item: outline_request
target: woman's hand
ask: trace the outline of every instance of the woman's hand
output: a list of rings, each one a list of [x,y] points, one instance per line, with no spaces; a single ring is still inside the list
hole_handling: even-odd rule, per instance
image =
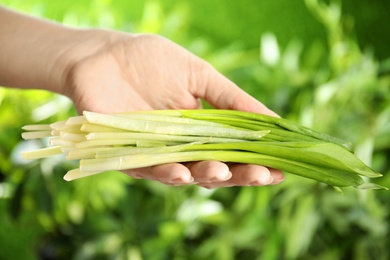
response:
[[[109,31],[95,31],[98,40],[107,39],[106,43],[92,45],[90,49],[96,48],[94,52],[73,63],[68,70],[64,92],[74,101],[79,112],[85,110],[109,113],[136,110],[165,109],[201,109],[200,99],[204,99],[216,108],[241,110],[277,116],[255,99],[244,92],[234,84],[215,70],[211,65],[172,42],[162,37],[155,35],[133,35]],[[216,161],[204,161],[200,162],[182,164],[174,163],[139,169],[126,171],[131,177],[155,180],[171,185],[189,184],[196,183],[201,186],[211,188],[227,186],[246,186],[251,185],[258,186],[277,183],[284,179],[280,171],[256,165],[228,164]]]
[[[0,85],[11,87],[45,89],[68,96],[73,100],[78,111],[88,110],[107,113],[136,110],[165,109],[194,109],[201,108],[200,99],[204,99],[216,108],[239,110],[276,115],[255,99],[244,92],[233,83],[215,70],[211,65],[174,43],[162,37],[154,35],[134,35],[113,31],[72,29],[55,23],[31,17],[0,7]],[[196,183],[201,186],[211,188],[227,186],[239,186],[276,184],[284,179],[280,171],[256,165],[228,164],[216,161],[203,161],[182,164],[174,163],[128,171],[126,173],[133,177],[155,180],[171,185],[189,184]]]

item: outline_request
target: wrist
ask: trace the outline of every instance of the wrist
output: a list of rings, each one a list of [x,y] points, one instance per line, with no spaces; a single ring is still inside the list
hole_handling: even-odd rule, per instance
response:
[[[95,29],[69,29],[64,45],[61,49],[57,49],[58,56],[55,60],[54,64],[54,68],[52,72],[53,78],[51,85],[56,87],[52,90],[63,95],[70,96],[73,72],[76,70],[79,64],[92,55],[102,49],[108,44],[110,40],[106,31]]]
[[[104,45],[108,43],[115,34],[106,32],[101,30],[81,30],[69,28],[55,23],[25,15],[0,7],[0,40],[1,44],[0,53],[0,85],[17,88],[44,89],[62,94],[67,94],[67,80],[70,70],[79,62],[93,53],[99,50]]]

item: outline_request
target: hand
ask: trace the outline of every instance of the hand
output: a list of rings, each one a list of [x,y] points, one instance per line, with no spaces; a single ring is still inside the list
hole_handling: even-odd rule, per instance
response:
[[[67,89],[63,91],[73,99],[79,112],[85,110],[109,113],[136,110],[165,109],[196,109],[201,108],[200,98],[204,99],[216,108],[242,110],[275,115],[273,112],[244,92],[214,69],[211,65],[170,41],[162,37],[154,35],[132,35],[108,31],[95,31],[99,35],[98,39],[104,39],[103,34],[110,41],[103,44],[91,45],[90,49],[99,46],[95,51],[73,63],[66,78]],[[284,179],[280,171],[256,165],[226,164],[216,161],[204,161],[180,164],[174,163],[126,171],[127,174],[135,178],[142,178],[154,180],[170,185],[190,184],[195,183],[203,187],[212,188],[228,186],[258,186],[278,183]]]
[[[77,30],[47,21],[31,17],[0,7],[0,36],[4,35],[0,49],[0,84],[11,87],[26,88],[41,88],[69,96],[74,102],[79,112],[86,110],[110,113],[122,111],[156,109],[187,109],[202,108],[199,99],[204,99],[216,108],[243,110],[274,115],[272,111],[241,90],[204,61],[166,39],[155,35],[132,35],[113,31],[91,30]],[[174,185],[195,183],[208,188],[239,185],[263,185],[279,182],[284,178],[280,171],[254,165],[228,164],[215,161],[202,161],[204,162],[168,164],[129,171],[125,172],[136,178],[146,178]]]

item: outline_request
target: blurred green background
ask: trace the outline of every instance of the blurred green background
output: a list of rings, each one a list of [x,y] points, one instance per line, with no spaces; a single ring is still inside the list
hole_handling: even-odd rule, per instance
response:
[[[62,178],[63,174],[75,165],[60,158],[52,158],[39,161],[25,161],[20,158],[20,151],[44,145],[38,142],[28,142],[20,140],[21,128],[25,124],[54,122],[75,114],[72,103],[66,98],[43,91],[33,90],[23,91],[0,88],[0,259],[301,259],[390,259],[390,192],[347,189],[341,194],[326,186],[286,173],[286,181],[279,185],[267,187],[239,187],[210,190],[194,187],[169,187],[149,181],[132,179],[115,171],[67,183]],[[169,38],[206,60],[256,98],[284,117],[352,142],[360,158],[385,176],[375,181],[390,188],[390,1],[284,0],[266,1],[250,0],[234,1],[206,0],[189,1],[125,0],[54,1],[48,0],[0,0],[1,4],[32,15],[58,21],[70,26],[106,28],[138,33],[142,32],[157,33]]]

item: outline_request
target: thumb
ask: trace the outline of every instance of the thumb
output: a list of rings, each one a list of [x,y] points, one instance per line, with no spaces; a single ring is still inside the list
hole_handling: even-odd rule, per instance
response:
[[[215,108],[222,109],[239,110],[248,112],[259,113],[279,117],[276,113],[269,109],[263,104],[248,94],[206,62],[202,60],[197,70],[197,73],[191,74],[195,77],[193,86],[195,89],[193,94],[203,99]]]

